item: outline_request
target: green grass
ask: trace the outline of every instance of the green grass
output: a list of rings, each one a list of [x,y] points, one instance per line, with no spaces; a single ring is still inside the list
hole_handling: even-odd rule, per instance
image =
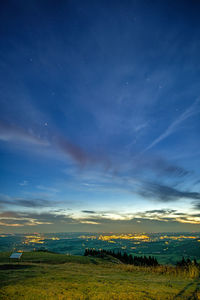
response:
[[[61,264],[71,262],[84,264],[88,264],[91,260],[91,258],[82,256],[74,256],[62,254],[58,254],[49,252],[41,252],[38,251],[34,252],[24,252],[21,261],[24,262],[40,263],[57,264]],[[11,254],[11,252],[2,252],[4,253],[0,253],[0,263],[5,262],[9,262],[9,259],[8,259]]]
[[[70,256],[59,254],[36,252],[28,252],[23,254],[23,261],[19,263],[10,263],[8,258],[10,253],[0,253],[0,299],[14,300],[17,299],[33,300],[44,299],[60,300],[81,299],[97,299],[101,300],[114,299],[161,299],[200,299],[200,295],[198,291],[200,283],[199,278],[191,278],[185,274],[181,273],[176,274],[170,271],[170,268],[162,269],[162,267],[155,269],[135,267],[121,264],[109,257],[105,260],[96,258],[77,256]]]

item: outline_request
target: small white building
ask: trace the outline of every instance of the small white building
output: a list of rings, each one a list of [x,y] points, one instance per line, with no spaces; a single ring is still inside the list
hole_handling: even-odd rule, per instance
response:
[[[20,260],[22,256],[22,252],[15,252],[11,254],[9,258],[12,260],[18,260],[19,261]]]

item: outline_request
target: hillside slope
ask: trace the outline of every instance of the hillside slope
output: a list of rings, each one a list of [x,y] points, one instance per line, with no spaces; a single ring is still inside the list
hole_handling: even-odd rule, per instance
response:
[[[97,299],[101,300],[114,299],[193,299],[200,299],[200,295],[199,290],[200,286],[200,282],[199,278],[187,278],[180,275],[178,276],[155,271],[145,268],[140,268],[121,264],[116,261],[112,261],[112,257],[105,260],[96,258],[76,256],[70,256],[50,253],[34,252],[23,253],[23,261],[19,263],[9,263],[9,253],[0,253],[0,299],[14,300],[19,299],[35,300],[42,299],[62,300],[79,299]]]

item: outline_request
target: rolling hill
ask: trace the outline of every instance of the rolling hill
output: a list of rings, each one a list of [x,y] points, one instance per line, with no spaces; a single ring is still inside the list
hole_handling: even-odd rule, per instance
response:
[[[153,268],[141,267],[137,267],[122,264],[118,260],[108,256],[104,259],[91,257],[77,256],[73,256],[44,252],[28,252],[24,253],[20,262],[9,262],[9,252],[0,253],[0,299],[10,300],[21,299],[29,300],[48,299],[56,300],[93,299],[105,300],[110,299],[195,299],[200,299],[200,281],[198,273],[186,273],[183,271],[176,272],[174,267],[161,266]]]

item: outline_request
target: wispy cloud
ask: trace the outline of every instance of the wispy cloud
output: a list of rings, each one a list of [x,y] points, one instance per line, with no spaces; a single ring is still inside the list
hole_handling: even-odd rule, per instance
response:
[[[0,124],[0,140],[8,142],[19,142],[32,144],[36,145],[47,146],[49,145],[48,141],[43,139],[38,135],[36,135],[31,129],[27,130],[17,125],[9,123],[6,123],[1,121]]]
[[[194,214],[189,214],[181,212],[179,212],[176,210],[167,209],[164,209],[160,210],[150,210],[142,212],[134,213],[122,213],[117,215],[117,214],[109,212],[104,212],[104,214],[98,214],[98,213],[94,216],[87,216],[89,217],[83,219],[79,218],[79,220],[86,222],[94,223],[99,223],[99,224],[112,222],[125,223],[130,223],[130,224],[134,222],[155,221],[171,223],[177,222],[178,223],[196,224],[200,224],[200,215]]]
[[[200,201],[196,202],[193,202],[194,208],[198,210],[200,210]]]
[[[44,151],[39,152],[42,153],[52,153],[52,155],[59,155],[60,152],[63,156],[65,160],[70,159],[82,167],[88,165],[96,165],[100,164],[105,168],[111,167],[111,163],[108,157],[103,156],[97,154],[93,152],[85,151],[82,147],[71,140],[66,136],[60,134],[55,130],[51,128],[47,130],[45,134],[40,127],[40,131],[38,128],[34,129],[34,125],[30,126],[30,128],[24,128],[16,124],[9,122],[4,122],[0,121],[0,141],[12,143],[22,147],[23,148],[25,143],[29,146],[29,150],[32,151],[37,150],[36,147],[43,147]],[[32,145],[36,146],[33,148]]]
[[[95,228],[109,228],[109,226],[115,226],[116,230],[127,227],[126,228],[130,230],[134,224],[136,230],[142,227],[141,226],[137,227],[138,223],[143,226],[142,228],[148,231],[152,228],[156,229],[158,225],[163,225],[166,231],[167,225],[169,228],[173,228],[172,226],[176,224],[183,224],[200,225],[200,214],[189,214],[168,209],[163,209],[161,210],[150,210],[142,212],[134,213],[122,213],[118,215],[110,211],[106,212],[105,210],[104,214],[96,212],[96,214],[92,216],[91,215],[80,217],[82,216],[76,216],[72,214],[68,214],[49,212],[40,213],[22,212],[18,211],[18,212],[7,211],[0,213],[0,226],[9,227],[17,227],[36,226],[49,225],[51,229],[56,228],[63,229],[64,228],[68,228],[69,225],[72,230],[75,228],[81,230],[84,228],[83,225],[91,225],[90,229]],[[97,225],[99,227],[94,227]]]
[[[128,194],[133,196],[133,203],[138,195],[142,198],[152,202],[155,200],[161,202],[180,201],[178,200],[185,199],[189,200],[193,199],[197,200],[200,199],[200,193],[193,191],[188,185],[188,189],[180,187],[188,179],[191,174],[190,172],[174,164],[171,164],[164,160],[156,158],[152,159],[149,159],[138,161],[133,166],[128,174],[120,172],[112,173],[111,171],[105,173],[99,172],[88,169],[79,172],[79,170],[74,170],[74,173],[65,172],[72,179],[68,180],[68,185],[82,191],[103,193],[106,192],[110,193],[111,192],[118,196],[119,195]],[[146,174],[150,174],[150,178],[147,176],[145,177]]]
[[[182,191],[169,186],[153,182],[154,183],[148,182],[144,182],[138,190],[138,193],[143,197],[149,199],[153,199],[158,201],[163,202],[177,201],[181,199],[194,199],[199,200],[200,198],[200,192]]]
[[[21,227],[28,226],[49,225],[54,225],[59,224],[63,226],[65,224],[72,224],[77,223],[77,221],[73,219],[72,219],[70,215],[52,213],[48,212],[44,213],[40,213],[22,212],[18,211],[18,212],[7,211],[5,212],[0,213],[0,226],[10,227]]]
[[[147,122],[140,124],[136,126],[135,125],[134,131],[137,132],[141,131],[142,130],[148,126],[148,122]]]
[[[39,186],[38,184],[37,189],[51,193],[58,193],[59,191],[59,190],[53,187],[46,186],[40,185]]]
[[[28,185],[28,181],[27,180],[23,180],[25,181],[19,183],[20,186],[27,186]]]
[[[143,152],[143,153],[150,149],[175,132],[181,123],[182,123],[189,118],[195,115],[200,113],[200,107],[198,106],[199,102],[199,99],[197,99],[194,103],[179,116],[175,121],[171,123],[165,131],[148,146]]]
[[[14,206],[24,207],[31,208],[37,208],[48,207],[54,204],[50,201],[46,199],[31,198],[16,198],[1,194],[0,197],[0,205],[4,207],[5,206],[13,207]]]

